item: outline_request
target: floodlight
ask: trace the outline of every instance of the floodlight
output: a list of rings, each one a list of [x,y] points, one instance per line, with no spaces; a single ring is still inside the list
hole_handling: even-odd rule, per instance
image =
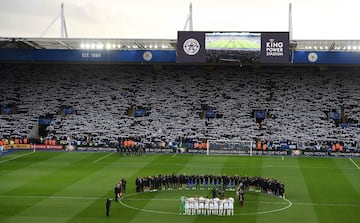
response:
[[[103,47],[104,47],[102,43],[98,43],[97,45],[96,43],[96,49],[103,49]]]
[[[106,49],[110,50],[109,49],[111,48],[111,44],[109,43],[106,44]]]

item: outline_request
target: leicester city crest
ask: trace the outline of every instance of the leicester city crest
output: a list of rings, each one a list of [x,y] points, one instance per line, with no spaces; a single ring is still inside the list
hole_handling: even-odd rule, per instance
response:
[[[193,38],[190,38],[186,40],[183,45],[183,49],[186,54],[191,56],[195,55],[199,52],[200,48],[200,44],[197,40]]]

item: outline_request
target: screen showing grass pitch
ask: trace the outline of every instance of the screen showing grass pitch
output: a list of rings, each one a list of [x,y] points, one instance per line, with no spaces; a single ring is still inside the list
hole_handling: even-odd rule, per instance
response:
[[[260,51],[261,43],[261,33],[238,32],[214,32],[210,33],[205,33],[205,46],[206,50],[241,50],[246,51],[250,50],[255,51]]]
[[[261,33],[239,32],[206,32],[205,35],[205,39],[206,61],[212,63],[251,63],[251,64],[260,62],[261,38]]]

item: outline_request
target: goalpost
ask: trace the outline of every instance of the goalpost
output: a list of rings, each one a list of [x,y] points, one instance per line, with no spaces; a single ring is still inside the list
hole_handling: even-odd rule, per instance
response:
[[[239,140],[241,141],[225,140],[208,140],[207,147],[207,155],[217,154],[222,155],[248,155],[252,156],[253,152],[253,141],[245,141]]]

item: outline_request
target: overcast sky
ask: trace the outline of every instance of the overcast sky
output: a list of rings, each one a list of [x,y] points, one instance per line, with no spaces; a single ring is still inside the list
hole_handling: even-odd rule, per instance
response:
[[[289,1],[284,0],[157,0],[0,0],[0,37],[39,37],[52,21],[60,12],[60,4],[64,2],[66,23],[69,37],[84,38],[147,38],[176,39],[178,31],[183,29],[188,14],[190,1],[193,5],[193,18],[194,30],[203,31],[288,31],[288,13]],[[297,40],[310,39],[335,39],[360,39],[360,0],[292,0],[293,14],[293,39]],[[57,20],[43,37],[60,37],[60,20]]]

